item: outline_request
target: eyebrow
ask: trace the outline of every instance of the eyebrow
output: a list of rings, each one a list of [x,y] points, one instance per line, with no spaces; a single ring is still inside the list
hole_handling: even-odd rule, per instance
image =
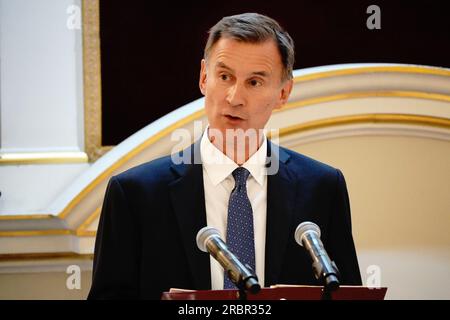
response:
[[[216,68],[221,68],[226,69],[233,73],[234,73],[234,70],[226,65],[225,63],[219,61],[219,62],[216,63]],[[264,77],[268,77],[268,73],[265,71],[256,71],[251,73],[252,75],[256,75]]]

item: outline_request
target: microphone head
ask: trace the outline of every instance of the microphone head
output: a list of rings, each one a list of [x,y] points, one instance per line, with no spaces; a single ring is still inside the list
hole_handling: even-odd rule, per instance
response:
[[[319,238],[321,234],[320,229],[317,224],[314,223],[309,221],[308,221],[300,223],[296,229],[294,236],[296,241],[299,245],[303,246],[302,237],[308,233],[313,232],[317,234]]]
[[[196,237],[196,242],[199,249],[204,252],[207,252],[206,246],[206,242],[209,238],[213,236],[218,236],[220,239],[220,232],[215,228],[206,226],[199,230]]]

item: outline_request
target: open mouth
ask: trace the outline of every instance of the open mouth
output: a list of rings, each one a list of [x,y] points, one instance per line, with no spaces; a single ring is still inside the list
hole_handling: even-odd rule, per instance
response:
[[[244,120],[242,118],[235,116],[229,115],[225,115],[226,118],[230,120],[236,121],[240,120]]]

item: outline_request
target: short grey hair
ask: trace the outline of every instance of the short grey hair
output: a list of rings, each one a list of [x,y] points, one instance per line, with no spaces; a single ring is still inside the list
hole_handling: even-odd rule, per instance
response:
[[[214,45],[222,38],[231,38],[239,41],[253,43],[260,43],[272,39],[277,45],[280,55],[283,67],[282,80],[288,80],[293,78],[292,72],[295,59],[294,42],[288,33],[280,26],[278,22],[271,18],[261,14],[255,13],[244,13],[223,18],[209,30],[209,36],[204,51],[204,58],[207,59]]]

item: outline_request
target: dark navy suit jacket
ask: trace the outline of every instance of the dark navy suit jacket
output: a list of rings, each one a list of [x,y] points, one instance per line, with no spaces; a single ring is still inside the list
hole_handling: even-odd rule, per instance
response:
[[[167,291],[172,287],[190,289],[211,289],[209,254],[199,251],[196,245],[196,234],[206,223],[202,164],[174,164],[168,155],[139,166],[111,178],[107,188],[96,238],[92,286],[88,299],[133,298],[160,299],[162,292]],[[316,222],[321,230],[321,238],[331,259],[335,261],[340,271],[342,284],[361,285],[361,277],[351,231],[351,221],[348,195],[344,177],[339,170],[287,149],[279,147],[279,158],[270,153],[274,145],[268,140],[268,152],[272,157],[272,161],[280,161],[278,174],[268,176],[267,197],[267,216],[265,258],[265,286],[276,284],[300,284],[319,285],[313,274],[311,259],[305,250],[295,242],[294,232],[299,223],[306,221]],[[183,151],[198,156],[200,143],[198,141]]]

